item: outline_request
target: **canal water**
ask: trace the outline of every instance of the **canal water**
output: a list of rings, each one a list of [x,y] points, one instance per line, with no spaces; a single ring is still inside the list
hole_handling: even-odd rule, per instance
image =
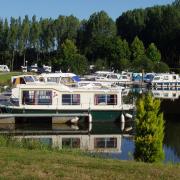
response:
[[[85,150],[94,154],[108,158],[118,159],[123,160],[133,160],[134,144],[134,137],[135,133],[134,122],[129,120],[124,123],[95,123],[89,124],[83,123],[74,125],[68,124],[54,125],[50,124],[48,120],[45,120],[46,123],[40,124],[35,118],[36,123],[30,124],[14,124],[16,125],[2,124],[0,126],[0,134],[12,134],[16,138],[24,138],[36,140],[49,145],[56,146],[60,148],[76,148]],[[161,96],[161,110],[164,114],[165,124],[165,131],[164,144],[163,148],[165,153],[165,162],[180,163],[180,99],[179,97],[180,91],[175,92],[167,94],[165,90],[158,95],[159,91],[155,91],[154,96]]]

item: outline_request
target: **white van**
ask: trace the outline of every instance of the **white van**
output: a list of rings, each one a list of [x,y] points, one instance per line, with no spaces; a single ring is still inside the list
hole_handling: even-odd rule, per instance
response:
[[[0,65],[0,72],[10,72],[10,70],[7,65]]]

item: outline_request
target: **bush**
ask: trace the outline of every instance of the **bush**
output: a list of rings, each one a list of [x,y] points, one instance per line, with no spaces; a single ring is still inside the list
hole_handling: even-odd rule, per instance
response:
[[[164,125],[163,114],[159,112],[160,104],[160,100],[156,99],[153,98],[149,92],[148,94],[144,95],[137,100],[137,105],[136,126],[135,147],[135,149],[134,156],[136,160],[146,162],[158,162],[164,159],[163,145],[164,131]]]

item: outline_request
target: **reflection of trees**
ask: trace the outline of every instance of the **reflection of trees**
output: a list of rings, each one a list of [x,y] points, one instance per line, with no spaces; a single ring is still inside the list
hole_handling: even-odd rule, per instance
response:
[[[173,101],[169,99],[167,100],[163,99],[161,105],[161,109],[164,113],[165,114],[173,114],[171,115],[178,114],[176,115],[180,114],[179,108],[180,102],[180,98],[177,100]]]
[[[167,119],[170,121],[166,122],[165,131],[164,144],[167,146],[172,148],[176,154],[180,157],[180,122],[173,122],[172,123],[173,119]]]

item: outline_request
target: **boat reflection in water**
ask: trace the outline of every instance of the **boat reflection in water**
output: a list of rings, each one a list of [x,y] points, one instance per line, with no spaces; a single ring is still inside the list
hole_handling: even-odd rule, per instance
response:
[[[32,125],[16,125],[13,127],[9,125],[2,125],[1,123],[0,130],[1,128],[0,134],[10,134],[14,137],[18,139],[26,139],[38,141],[45,143],[54,147],[57,147],[61,149],[66,148],[75,148],[92,152],[115,153],[121,153],[121,146],[123,137],[130,137],[134,134],[133,121],[123,124],[124,129],[122,131],[122,124],[118,123],[119,124],[111,123],[97,123],[91,124],[91,129],[89,128],[89,124],[80,124],[72,126],[73,125],[52,125],[51,127],[38,125],[36,124],[34,128]]]
[[[180,95],[180,88],[162,88],[164,89],[160,88],[155,88],[157,89],[152,89],[152,93],[155,98],[165,99],[169,99],[174,100],[179,99]]]

